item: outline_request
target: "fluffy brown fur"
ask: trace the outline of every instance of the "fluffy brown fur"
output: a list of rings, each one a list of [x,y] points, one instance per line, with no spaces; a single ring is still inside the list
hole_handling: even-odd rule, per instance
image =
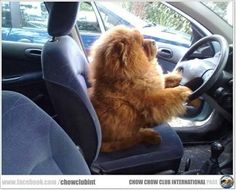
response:
[[[152,41],[144,40],[142,35],[137,30],[128,28],[121,26],[117,26],[105,33],[93,46],[91,55],[92,59],[90,66],[89,76],[92,87],[90,90],[90,98],[97,113],[101,124],[102,134],[102,143],[101,152],[110,152],[125,149],[140,143],[160,144],[161,140],[160,134],[154,131],[151,127],[166,121],[172,117],[183,114],[185,111],[183,104],[187,99],[191,91],[186,87],[180,86],[172,88],[164,88],[169,87],[177,86],[182,77],[177,72],[163,75],[160,67],[156,67],[156,64],[152,64],[155,57],[157,49]]]

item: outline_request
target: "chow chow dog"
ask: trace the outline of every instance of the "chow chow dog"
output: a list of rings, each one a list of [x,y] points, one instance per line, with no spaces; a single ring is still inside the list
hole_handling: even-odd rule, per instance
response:
[[[154,64],[157,51],[154,41],[150,40],[145,40],[138,30],[129,28],[122,26],[116,26],[108,31],[97,40],[92,47],[91,56],[92,60],[89,69],[89,79],[91,83],[91,88],[89,92],[90,98],[98,116],[101,125],[102,135],[102,141],[101,152],[111,152],[126,149],[140,143],[155,144],[161,143],[161,135],[151,128],[170,119],[174,116],[177,116],[185,113],[184,103],[192,91],[188,88],[183,86],[177,86],[182,76],[177,72],[175,72],[164,75],[160,67],[155,62]]]

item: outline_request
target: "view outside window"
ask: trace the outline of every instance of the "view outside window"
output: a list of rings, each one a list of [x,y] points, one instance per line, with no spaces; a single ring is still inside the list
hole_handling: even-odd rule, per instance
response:
[[[162,30],[164,32],[176,34],[181,35],[185,38],[190,40],[192,32],[191,26],[189,21],[184,17],[161,2],[153,1],[155,2],[134,2],[130,1],[132,2],[127,2],[122,5],[123,7],[143,20],[144,20],[151,24],[159,26]]]
[[[161,2],[131,2],[102,2],[96,3],[97,12],[94,10],[93,3],[89,2],[82,2],[77,16],[77,25],[81,33],[82,41],[87,52],[94,41],[106,30],[117,25],[123,25],[143,29],[141,30],[149,32],[154,29],[158,34],[160,40],[165,42],[171,38],[176,40],[175,44],[185,44],[184,46],[189,47],[192,33],[191,25],[189,21],[179,14]],[[7,41],[38,43],[43,44],[48,40],[49,36],[47,32],[47,25],[48,13],[44,3],[40,2],[2,2],[2,40]],[[176,38],[172,38],[175,34]]]
[[[232,26],[233,22],[233,5],[232,1],[203,1],[202,3],[204,4],[219,16],[225,20],[226,22]]]
[[[88,52],[92,44],[102,33],[110,28],[120,24],[131,27],[139,28],[144,35],[150,33],[154,34],[155,32],[159,39],[159,41],[185,47],[190,47],[193,34],[192,27],[190,21],[172,9],[164,3],[160,2],[124,1],[118,2],[96,2],[96,4],[91,2],[84,2],[80,3],[80,8],[77,17],[77,24],[86,52]],[[40,2],[2,2],[2,39],[5,41],[9,41],[35,43],[43,44],[48,40],[49,36],[47,32],[47,25],[48,13],[44,3]],[[204,1],[203,3],[230,24],[232,25],[232,1]]]
[[[86,32],[97,33],[101,33],[101,30],[98,22],[97,19],[96,15],[91,4],[87,2],[82,2],[80,5],[79,11],[77,17],[77,25],[80,31]]]
[[[47,32],[47,27],[48,13],[44,4],[40,2],[3,2],[2,5],[2,40],[7,41],[23,42],[34,43],[44,44],[48,40],[49,36]]]

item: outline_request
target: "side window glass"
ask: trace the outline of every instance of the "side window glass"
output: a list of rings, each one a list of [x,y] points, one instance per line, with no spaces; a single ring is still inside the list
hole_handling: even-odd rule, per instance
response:
[[[10,28],[11,26],[11,19],[10,8],[9,3],[7,3],[3,2],[2,5],[2,27],[5,27]]]
[[[101,33],[101,30],[98,22],[97,19],[96,15],[91,4],[87,2],[81,2],[80,5],[79,12],[77,16],[77,25],[80,31],[83,32],[97,33]]]
[[[88,57],[90,49],[91,45],[92,47],[93,42],[97,40],[100,36],[101,34],[101,30],[97,17],[96,13],[95,13],[91,3],[89,2],[81,2],[80,5],[79,11],[77,15],[77,21],[76,23],[79,30],[83,46]]]
[[[192,33],[192,29],[190,21],[180,14],[166,5],[158,1],[153,1],[155,2],[128,2],[123,4],[123,8],[124,8],[131,13],[135,15],[148,23],[150,23],[143,27],[146,28],[153,27],[157,27],[156,28],[160,34],[160,38],[162,38],[161,34],[162,36],[163,34],[163,40],[167,35],[169,39],[170,37],[178,43],[176,44],[183,43],[185,47],[189,47],[191,44]]]
[[[5,41],[26,42],[31,43],[35,43],[44,44],[48,40],[49,36],[47,32],[47,27],[48,13],[44,4],[40,2],[3,2],[2,5],[2,40]]]
[[[184,17],[161,2],[154,2],[152,3],[156,5],[148,6],[146,7],[146,11],[145,11],[150,22],[160,25],[162,27],[162,32],[166,32],[167,33],[176,35],[177,39],[180,38],[181,41],[181,39],[190,45],[192,32],[191,23]],[[153,12],[154,11],[158,14],[152,14]]]
[[[128,26],[130,25],[129,23],[124,21],[121,17],[118,17],[120,16],[113,13],[105,7],[98,3],[97,2],[97,7],[99,11],[101,16],[106,30],[107,30],[117,25],[124,25]]]

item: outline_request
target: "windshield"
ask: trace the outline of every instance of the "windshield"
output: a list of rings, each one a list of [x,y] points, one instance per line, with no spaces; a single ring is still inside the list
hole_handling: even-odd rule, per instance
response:
[[[203,1],[205,2],[201,2],[205,5],[210,9],[224,20],[229,24],[232,26],[233,20],[233,14],[231,13],[233,13],[232,9],[233,11],[233,6],[232,1]]]

